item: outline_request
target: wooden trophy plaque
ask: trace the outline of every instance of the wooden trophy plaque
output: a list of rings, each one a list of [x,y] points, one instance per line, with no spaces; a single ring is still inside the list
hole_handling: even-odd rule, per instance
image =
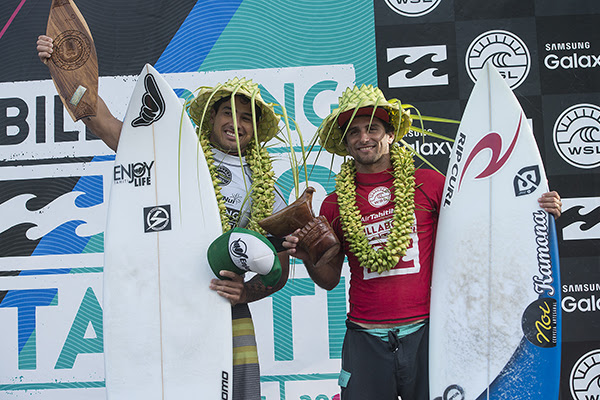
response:
[[[98,64],[96,51],[90,30],[82,15],[72,0],[53,0],[51,5],[46,34],[53,39],[53,52],[47,64],[50,70],[51,76],[62,102],[74,121],[90,116],[96,116],[98,91]]]

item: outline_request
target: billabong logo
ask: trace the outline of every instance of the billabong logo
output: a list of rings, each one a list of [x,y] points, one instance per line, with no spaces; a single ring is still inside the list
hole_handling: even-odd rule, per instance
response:
[[[243,270],[248,271],[249,270],[248,263],[248,259],[249,257],[247,253],[248,247],[246,243],[240,238],[237,239],[232,241],[229,246],[229,251],[231,258],[238,267]]]
[[[584,355],[576,362],[571,371],[569,382],[571,395],[576,400],[585,400],[600,399],[600,348],[589,352]]]
[[[515,177],[513,183],[515,194],[517,197],[530,194],[534,192],[538,187],[541,182],[541,177],[539,167],[536,165],[525,167],[520,170]]]
[[[486,62],[490,61],[507,83],[512,90],[518,87],[527,77],[530,69],[531,59],[529,51],[524,42],[517,36],[511,32],[500,30],[492,30],[484,33],[477,37],[470,45],[466,53],[465,61],[467,72],[472,81],[476,82],[481,69],[485,66]]]
[[[386,0],[386,4],[394,11],[399,14],[408,17],[417,17],[425,15],[429,13],[437,7],[441,2],[441,0]]]
[[[553,133],[554,144],[557,151],[566,162],[576,167],[584,169],[590,169],[600,166],[600,107],[593,104],[577,104],[565,110],[557,119],[554,126]]]
[[[155,79],[153,75],[147,74],[144,79],[144,84],[146,91],[142,96],[142,102],[139,117],[133,120],[131,124],[133,127],[148,126],[157,121],[164,115],[166,105]]]
[[[104,229],[104,221],[102,216],[105,212],[103,175],[90,175],[17,180],[8,180],[0,181],[0,251],[0,257],[18,257],[73,254],[88,253],[99,253],[103,252],[102,237]]]
[[[144,218],[145,226],[144,231],[145,233],[158,232],[162,231],[171,230],[171,212],[170,205],[161,205],[163,206],[148,207],[144,208]]]
[[[563,240],[575,240],[600,239],[600,197],[588,197],[584,198],[562,198],[563,209],[561,221],[568,221],[567,225],[563,226],[562,231]]]
[[[388,77],[388,88],[413,87],[432,86],[449,85],[448,74],[440,72],[440,68],[443,68],[447,58],[447,49],[445,45],[432,45],[429,46],[387,48],[387,62],[389,63],[395,59],[401,65],[400,69],[396,72]]]

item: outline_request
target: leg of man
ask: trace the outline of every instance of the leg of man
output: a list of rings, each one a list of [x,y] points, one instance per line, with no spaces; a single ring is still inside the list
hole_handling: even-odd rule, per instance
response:
[[[429,325],[427,321],[424,326],[417,331],[404,337],[397,339],[398,343],[398,349],[396,353],[397,359],[397,372],[398,392],[403,400],[429,400],[428,365],[428,337]]]
[[[342,370],[340,374],[341,400],[363,400],[367,399],[388,400],[397,400],[395,372],[395,359],[393,350],[387,342],[360,329],[357,325],[348,321],[346,324],[348,328],[344,340],[342,352]]]

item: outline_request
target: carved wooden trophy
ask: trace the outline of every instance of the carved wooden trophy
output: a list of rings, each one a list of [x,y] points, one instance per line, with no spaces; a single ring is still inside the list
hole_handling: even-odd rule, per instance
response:
[[[299,239],[298,245],[304,249],[309,255],[311,262],[318,267],[322,263],[326,262],[338,253],[340,249],[340,243],[329,223],[324,216],[315,217],[312,208],[312,196],[315,191],[313,187],[308,187],[296,201],[285,208],[270,216],[259,221],[258,224],[269,233],[277,237],[283,237],[292,233],[299,229],[299,233],[296,235]]]
[[[74,121],[90,116],[96,116],[98,89],[98,65],[96,51],[90,30],[82,15],[72,0],[53,0],[51,6],[47,27],[47,35],[53,39],[53,52],[47,64],[61,100]]]

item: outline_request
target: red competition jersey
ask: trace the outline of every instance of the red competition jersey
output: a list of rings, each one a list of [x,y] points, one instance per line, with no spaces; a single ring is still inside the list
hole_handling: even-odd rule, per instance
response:
[[[329,221],[340,240],[349,261],[351,275],[349,295],[350,310],[348,316],[351,321],[372,324],[404,323],[428,317],[430,305],[430,288],[436,230],[444,183],[444,176],[433,170],[417,169],[415,173],[415,204],[416,226],[413,224],[412,242],[405,255],[397,265],[389,271],[379,274],[360,266],[357,258],[349,251],[349,243],[345,240],[339,217],[339,207],[337,203],[337,194],[333,193],[324,200],[320,211]],[[357,193],[356,197],[357,205],[361,213],[364,230],[370,244],[376,248],[382,247],[386,242],[392,222],[394,205],[393,178],[391,170],[374,174],[356,174]]]

